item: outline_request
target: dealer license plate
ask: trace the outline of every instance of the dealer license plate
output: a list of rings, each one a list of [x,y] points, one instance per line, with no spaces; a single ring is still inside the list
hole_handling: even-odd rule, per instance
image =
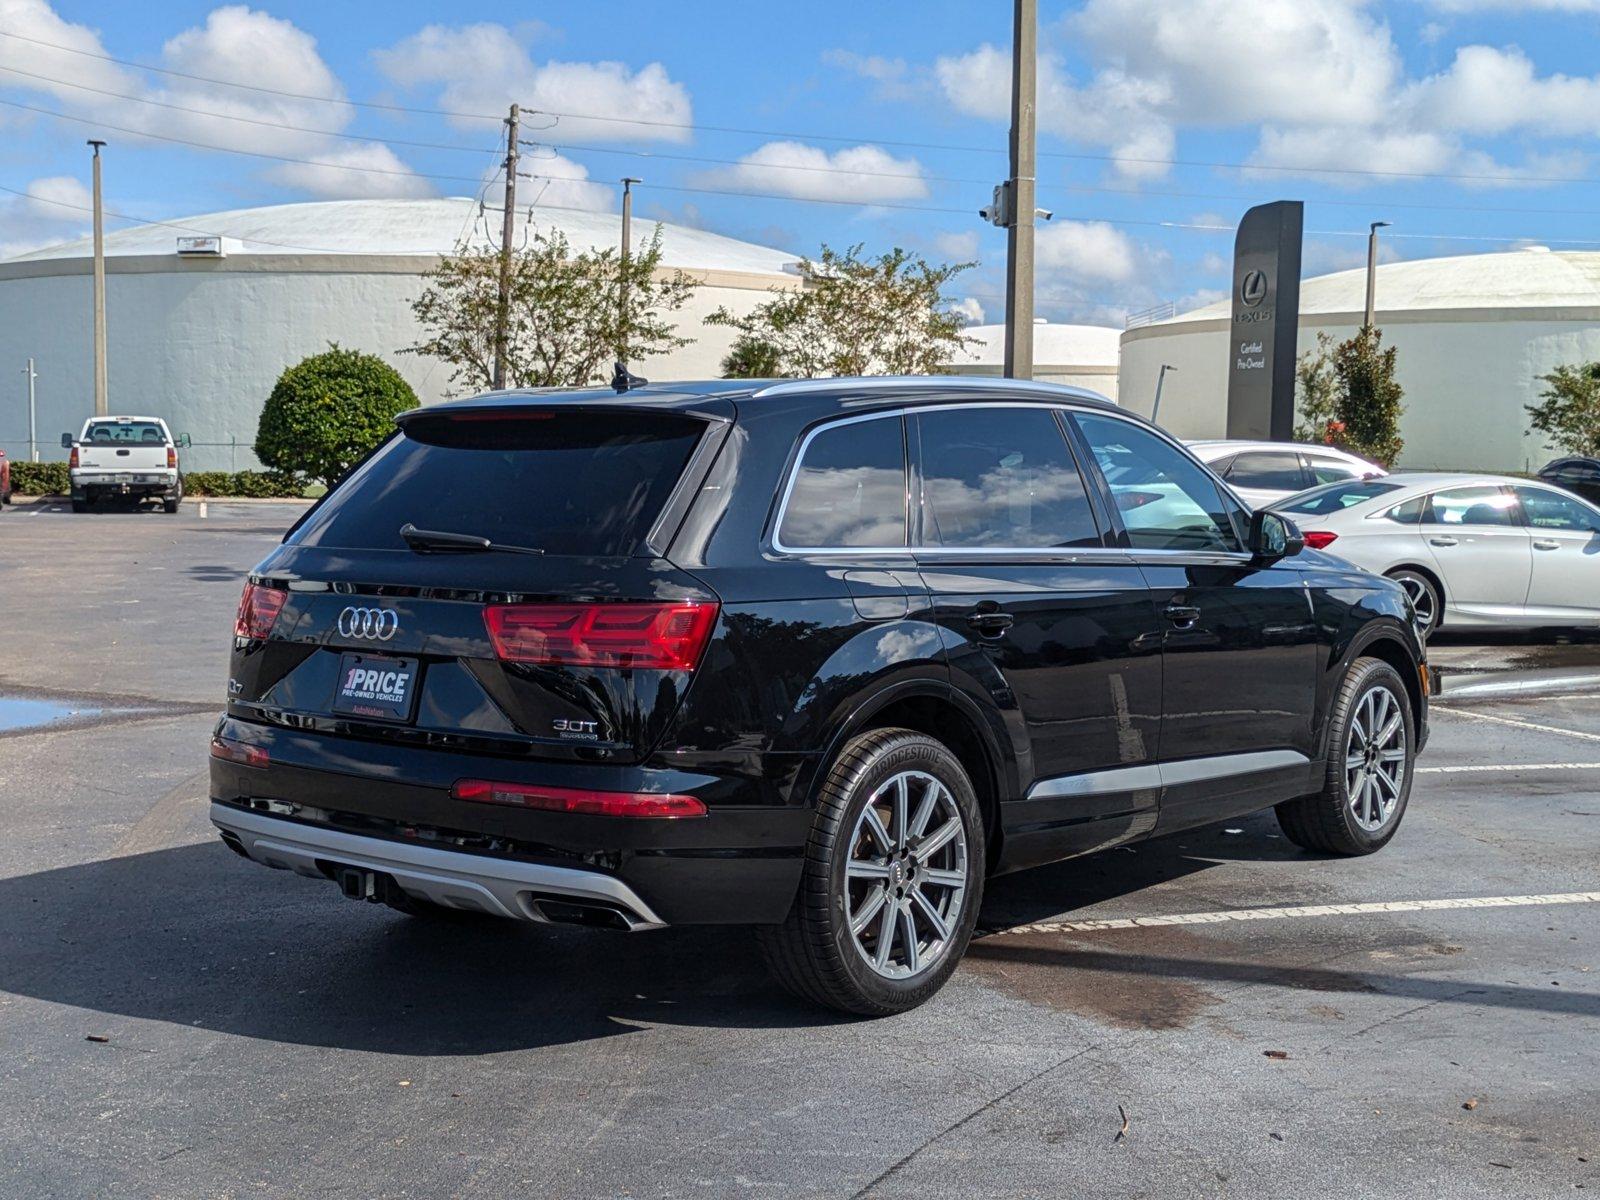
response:
[[[332,709],[337,714],[373,719],[404,722],[410,720],[415,707],[415,694],[418,676],[418,659],[346,653],[341,656],[341,664]]]

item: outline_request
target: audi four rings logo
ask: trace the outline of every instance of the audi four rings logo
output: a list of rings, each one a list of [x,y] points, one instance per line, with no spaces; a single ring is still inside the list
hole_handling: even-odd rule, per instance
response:
[[[337,623],[337,631],[342,637],[384,641],[389,641],[398,631],[398,615],[393,610],[361,607],[346,607],[340,612]]]

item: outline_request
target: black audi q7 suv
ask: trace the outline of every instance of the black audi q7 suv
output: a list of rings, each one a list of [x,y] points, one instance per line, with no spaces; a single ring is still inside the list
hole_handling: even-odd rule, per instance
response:
[[[462,912],[631,930],[700,923],[752,924],[776,978],[800,996],[856,1014],[891,1014],[925,1001],[949,977],[970,938],[989,876],[1273,807],[1288,838],[1318,852],[1363,855],[1387,844],[1402,819],[1426,725],[1428,677],[1407,601],[1399,586],[1304,545],[1287,518],[1248,510],[1172,437],[1086,392],[1006,380],[910,378],[671,384],[626,391],[506,392],[404,413],[393,436],[311,509],[251,574],[237,615],[228,702],[211,742],[211,818],[235,852],[416,915]]]

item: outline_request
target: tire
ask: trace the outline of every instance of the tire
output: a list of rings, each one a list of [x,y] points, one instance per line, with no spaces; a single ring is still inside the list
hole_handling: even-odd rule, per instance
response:
[[[1352,665],[1335,698],[1327,740],[1324,783],[1321,792],[1277,805],[1275,814],[1286,837],[1304,849],[1354,857],[1375,852],[1391,841],[1405,814],[1413,777],[1415,756],[1415,722],[1409,696],[1399,675],[1390,664],[1375,658],[1360,658]],[[1398,713],[1399,726],[1380,742],[1365,736],[1375,727],[1381,735]],[[1354,764],[1358,754],[1366,758],[1366,766]]]
[[[86,500],[81,500],[75,498],[71,500],[71,508],[72,512],[81,514],[87,512],[89,508],[89,502]]]
[[[944,985],[967,947],[981,903],[986,856],[984,824],[972,783],[956,756],[938,740],[906,729],[881,729],[851,739],[831,767],[822,785],[796,899],[784,924],[758,929],[758,939],[769,970],[784,988],[806,1001],[852,1014],[878,1017],[904,1012],[925,1002]],[[917,853],[923,844],[952,828],[956,827],[925,857]],[[851,927],[851,912],[858,918],[871,913],[858,934]],[[906,781],[904,804],[897,802],[900,780]],[[888,949],[883,946],[884,923],[890,923]]]
[[[1419,572],[1407,569],[1399,569],[1389,573],[1387,577],[1399,583],[1406,591],[1418,613],[1418,633],[1424,641],[1438,628],[1442,618],[1442,598],[1434,582]]]
[[[178,512],[181,502],[181,496],[176,498],[166,499],[162,501],[164,511],[169,514],[174,514]]]

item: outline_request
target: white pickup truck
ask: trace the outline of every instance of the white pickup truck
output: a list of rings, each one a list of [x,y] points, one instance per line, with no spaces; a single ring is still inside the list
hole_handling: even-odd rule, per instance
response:
[[[62,435],[62,447],[70,449],[69,470],[73,512],[85,512],[94,501],[107,497],[160,498],[167,513],[177,513],[182,497],[182,484],[178,466],[177,448],[191,444],[187,433],[174,438],[163,419],[145,416],[111,416],[88,419],[76,440],[69,432]]]

